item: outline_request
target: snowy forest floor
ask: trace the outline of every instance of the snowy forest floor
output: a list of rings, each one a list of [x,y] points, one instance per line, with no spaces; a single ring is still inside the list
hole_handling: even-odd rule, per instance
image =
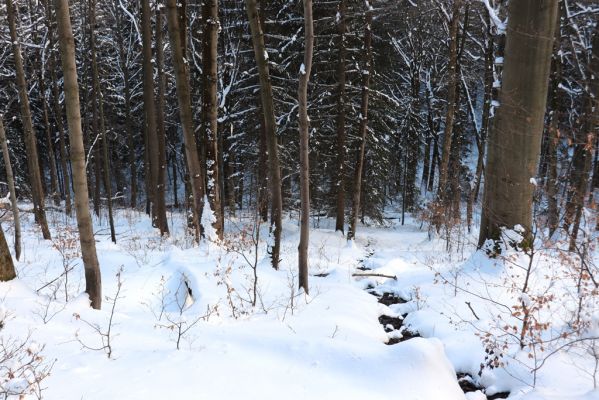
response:
[[[451,243],[439,238],[431,240],[418,221],[410,220],[403,226],[390,213],[387,227],[359,227],[356,242],[348,244],[342,235],[330,229],[334,222],[323,218],[310,234],[310,296],[297,292],[297,246],[299,232],[296,219],[285,220],[280,271],[272,270],[266,248],[269,226],[261,224],[257,247],[252,215],[228,220],[225,243],[196,245],[183,231],[183,216],[177,212],[170,215],[171,237],[162,240],[144,213],[116,210],[117,245],[111,242],[106,219],[95,220],[97,247],[102,273],[104,302],[101,312],[89,308],[74,220],[57,211],[48,212],[54,240],[43,241],[30,213],[23,213],[24,238],[22,260],[16,264],[18,279],[0,284],[0,343],[6,349],[23,344],[24,353],[0,365],[0,390],[18,390],[28,385],[23,378],[33,380],[34,371],[13,375],[30,353],[44,356],[36,372],[51,366],[51,374],[41,382],[44,400],[166,399],[363,399],[483,400],[487,398],[481,391],[464,394],[455,375],[470,374],[476,386],[484,387],[490,400],[495,393],[510,392],[509,399],[599,399],[599,392],[593,389],[596,370],[595,343],[568,346],[552,354],[552,348],[520,350],[513,336],[501,330],[514,322],[509,310],[522,301],[518,289],[523,271],[510,266],[528,263],[523,255],[491,259],[475,248],[475,234],[463,234]],[[540,335],[554,335],[569,322],[571,285],[558,278],[567,263],[548,250],[535,257],[534,291],[555,294],[558,307],[538,311],[551,324]],[[499,368],[481,370],[481,364],[493,363],[480,338],[492,338],[503,354]],[[11,247],[13,233],[10,219],[2,224]],[[545,359],[538,371],[534,389],[532,369]],[[254,259],[258,279],[254,301]],[[377,274],[397,277],[358,276],[354,274]],[[382,305],[373,294],[385,296]]]

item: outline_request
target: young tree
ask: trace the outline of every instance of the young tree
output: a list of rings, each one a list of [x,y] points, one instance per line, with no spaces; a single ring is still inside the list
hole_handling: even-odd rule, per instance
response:
[[[336,137],[337,159],[336,171],[337,173],[336,182],[332,185],[336,193],[336,220],[335,231],[344,232],[345,214],[345,167],[347,150],[346,143],[346,131],[345,127],[346,119],[345,103],[346,91],[346,58],[347,54],[346,43],[346,37],[347,25],[346,20],[347,4],[347,0],[339,0],[337,19],[338,37],[338,45],[339,57],[337,67],[337,97]]]
[[[86,173],[86,165],[82,131],[79,98],[79,89],[77,79],[77,72],[75,60],[75,44],[71,26],[70,14],[68,0],[55,0],[56,15],[63,73],[64,77],[64,88],[67,117],[71,148],[71,159],[75,200],[75,207],[86,281],[86,292],[90,296],[91,306],[95,309],[100,309],[102,298],[101,275],[97,256],[91,216],[89,208],[88,188]]]
[[[14,240],[15,254],[15,258],[19,261],[21,252],[21,229],[19,211],[17,204],[17,200],[12,166],[11,164],[9,151],[3,123],[3,117],[0,113],[0,145],[2,148],[2,152],[4,160],[7,181],[9,189],[12,210],[14,223],[15,236]]]
[[[27,151],[27,160],[29,172],[31,190],[33,201],[35,220],[41,227],[43,238],[47,240],[51,240],[51,235],[49,230],[45,212],[44,199],[39,162],[36,139],[33,126],[26,79],[24,71],[23,60],[16,27],[16,11],[11,0],[6,0],[8,20],[16,73],[16,77],[18,89],[21,116],[24,134],[24,139]]]
[[[14,265],[10,252],[2,227],[0,225],[0,281],[8,281],[14,279],[16,276]]]
[[[218,144],[218,92],[217,88],[218,80],[218,34],[220,27],[218,15],[218,0],[204,0],[203,6],[204,28],[204,51],[203,55],[204,71],[204,95],[203,99],[205,134],[207,149],[207,191],[210,205],[215,217],[214,227],[219,239],[223,239],[223,216],[221,200],[221,186]]]
[[[185,36],[185,25],[180,24],[181,18],[177,9],[177,0],[167,0],[167,16],[169,36],[172,54],[172,58],[175,74],[179,113],[183,133],[185,156],[190,177],[190,182],[192,194],[192,216],[197,240],[199,241],[201,230],[201,218],[205,193],[204,188],[203,170],[201,166],[197,150],[197,146],[194,134],[194,125],[192,115],[190,86],[189,79],[189,66],[185,57],[186,42],[182,40]]]
[[[152,58],[152,35],[150,9],[149,0],[141,0],[141,22],[143,57],[143,86],[145,129],[147,139],[150,176],[149,179],[149,194],[152,204],[152,215],[153,225],[160,229],[161,235],[168,234],[168,229],[164,193],[165,182],[159,179],[165,175],[160,174],[160,150],[156,119],[156,107],[154,93],[154,84]]]
[[[364,65],[362,71],[362,88],[360,118],[360,122],[358,134],[360,139],[360,143],[355,170],[353,193],[353,202],[347,238],[349,240],[354,240],[355,236],[360,209],[360,204],[362,188],[362,179],[368,128],[368,114],[372,57],[372,17],[373,9],[369,1],[365,1],[365,8],[364,43],[363,47],[364,55]]]
[[[51,51],[49,58],[49,68],[52,88],[53,106],[54,117],[58,131],[60,162],[63,187],[62,187],[65,203],[65,212],[69,217],[71,214],[71,192],[70,177],[67,164],[68,160],[62,113],[62,109],[60,105],[60,95],[56,73],[57,54],[55,50],[55,42],[51,4],[51,0],[44,0],[44,4],[46,19],[45,17],[49,47]]]
[[[520,224],[527,234],[531,234],[532,220],[534,183],[540,151],[543,122],[547,97],[549,75],[554,34],[558,9],[558,0],[510,1],[508,8],[508,24],[502,86],[499,99],[500,105],[497,111],[489,137],[487,165],[485,172],[485,185],[479,242],[479,246],[483,245],[487,239],[498,240],[501,232],[501,227],[512,228]]]
[[[309,159],[309,136],[308,97],[308,85],[311,73],[314,44],[314,28],[312,6],[312,0],[304,0],[304,19],[305,45],[304,60],[299,73],[299,85],[298,92],[299,114],[300,156],[300,178],[301,206],[300,235],[298,263],[299,269],[299,288],[303,288],[305,293],[309,294],[308,281],[308,255],[309,235],[310,213],[310,182]]]
[[[271,200],[272,201],[271,216],[271,227],[274,238],[274,242],[271,251],[272,263],[273,269],[278,269],[281,237],[282,229],[282,187],[281,174],[279,162],[279,157],[277,133],[277,126],[275,118],[273,95],[268,62],[268,54],[266,48],[256,0],[245,0],[247,14],[249,21],[255,58],[259,76],[262,111],[264,115],[264,122],[266,133],[269,164]]]
[[[447,105],[444,126],[444,135],[443,139],[441,161],[439,167],[439,182],[437,190],[437,204],[434,222],[438,230],[441,224],[444,212],[449,201],[447,194],[448,190],[448,171],[452,149],[453,135],[453,131],[459,93],[458,64],[458,35],[462,0],[453,0],[453,6],[451,18],[449,22],[449,56],[447,92]]]

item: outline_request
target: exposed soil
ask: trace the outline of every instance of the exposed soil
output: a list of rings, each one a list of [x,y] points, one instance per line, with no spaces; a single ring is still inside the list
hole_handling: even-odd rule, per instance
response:
[[[458,373],[457,376],[458,383],[460,387],[464,393],[479,391],[485,392],[486,390],[485,388],[476,384],[470,374],[462,373]],[[511,394],[508,392],[499,392],[492,395],[487,395],[487,399],[490,400],[505,399]]]

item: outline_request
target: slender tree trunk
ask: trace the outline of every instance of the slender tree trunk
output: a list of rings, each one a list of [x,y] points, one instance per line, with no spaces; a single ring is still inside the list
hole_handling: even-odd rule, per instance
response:
[[[203,183],[203,171],[198,157],[197,146],[194,134],[194,128],[191,105],[191,97],[189,85],[189,66],[184,57],[186,43],[181,41],[185,34],[181,32],[186,28],[179,25],[181,18],[177,9],[177,0],[167,0],[167,16],[168,26],[175,76],[180,118],[183,132],[185,157],[190,178],[190,182],[192,195],[192,215],[196,238],[199,242],[201,231],[201,218],[203,206],[203,201],[205,193]]]
[[[532,205],[534,186],[530,180],[535,176],[540,152],[544,113],[546,105],[551,58],[558,7],[557,0],[531,0],[527,1],[510,2],[508,10],[508,23],[502,86],[500,94],[500,102],[489,137],[488,156],[487,166],[485,170],[485,186],[479,246],[483,245],[487,239],[498,240],[502,227],[514,228],[517,224],[523,227],[526,235],[530,235],[532,227]]]
[[[494,45],[492,29],[489,12],[486,10],[485,18],[485,22],[487,26],[486,35],[485,67],[484,78],[484,89],[483,106],[480,131],[476,136],[476,142],[478,155],[473,185],[469,194],[467,206],[467,223],[468,231],[470,231],[472,222],[472,217],[474,205],[477,201],[480,189],[480,185],[484,166],[486,139],[489,128],[492,95],[494,76],[493,78],[494,52]]]
[[[223,217],[221,199],[221,186],[218,144],[218,94],[217,90],[218,76],[218,32],[219,28],[218,9],[218,0],[203,0],[204,32],[204,51],[203,55],[204,71],[204,100],[203,104],[206,130],[205,135],[207,147],[207,192],[210,205],[215,217],[214,228],[219,239],[223,240]]]
[[[165,202],[167,169],[166,156],[166,136],[164,112],[165,108],[166,78],[164,71],[163,31],[163,17],[162,6],[160,2],[156,2],[156,59],[157,71],[158,89],[156,106],[156,119],[158,160],[159,162],[157,178],[158,182],[156,189],[157,198],[161,200],[155,204],[160,208],[158,218],[162,220],[160,224],[162,234],[168,234],[169,230],[166,217],[166,206]]]
[[[150,171],[149,188],[152,201],[152,217],[153,225],[160,229],[161,235],[168,234],[168,230],[164,194],[164,188],[165,182],[159,179],[165,175],[160,173],[161,165],[159,133],[157,129],[156,114],[156,107],[154,93],[154,84],[152,58],[152,36],[149,0],[141,0],[142,28],[143,68],[143,84],[145,127],[148,143],[149,169]]]
[[[364,51],[364,66],[362,70],[362,88],[360,118],[360,123],[358,133],[360,140],[360,144],[355,171],[353,194],[353,203],[350,220],[350,225],[348,230],[347,239],[352,241],[355,237],[356,230],[360,209],[360,205],[362,182],[362,176],[364,165],[365,148],[366,144],[368,127],[368,113],[371,65],[372,61],[372,32],[371,28],[372,20],[372,5],[366,3],[365,18],[364,43],[363,47]]]
[[[51,239],[45,212],[44,203],[44,199],[36,140],[32,121],[28,95],[27,84],[24,72],[23,62],[16,27],[16,11],[13,6],[12,0],[6,0],[8,21],[14,59],[21,114],[24,133],[24,138],[27,154],[27,158],[34,211],[35,218],[42,231],[43,238],[47,240]]]
[[[130,179],[130,207],[134,209],[137,205],[137,172],[134,134],[132,126],[131,103],[131,95],[129,69],[124,44],[122,14],[120,11],[120,5],[119,0],[115,0],[116,20],[116,29],[120,65],[123,73],[124,95],[124,106],[125,128],[127,139]]]
[[[86,290],[90,298],[92,307],[100,310],[102,298],[101,276],[97,256],[91,216],[90,214],[85,162],[85,155],[81,125],[81,121],[77,75],[75,60],[75,47],[70,18],[68,0],[55,0],[56,15],[64,79],[64,88],[67,117],[71,147],[71,162],[73,169],[73,180],[75,196],[75,205],[83,262],[85,270]]]
[[[49,0],[44,0],[44,5],[46,16],[46,21],[47,33],[49,44],[50,53],[49,58],[49,67],[52,89],[52,98],[53,102],[52,106],[55,120],[58,132],[60,161],[60,165],[62,177],[62,187],[65,203],[65,211],[68,217],[71,215],[71,198],[70,177],[67,166],[68,158],[66,147],[63,121],[62,116],[62,110],[59,99],[60,94],[56,74],[56,61],[55,42],[52,13]]]
[[[53,199],[55,205],[60,204],[60,197],[56,162],[54,152],[54,141],[52,137],[52,131],[49,118],[48,109],[48,105],[46,97],[45,79],[43,78],[41,69],[43,68],[40,61],[40,70],[38,76],[38,82],[42,103],[42,111],[45,129],[48,151],[47,157],[49,161],[51,184],[52,199]]]
[[[312,0],[303,0],[304,6],[304,12],[305,50],[303,63],[300,69],[299,76],[298,101],[299,105],[300,165],[300,189],[301,195],[300,240],[298,249],[299,285],[299,289],[303,288],[305,293],[309,294],[308,277],[308,257],[309,235],[310,211],[310,182],[309,159],[309,128],[308,105],[308,85],[312,66],[312,62],[314,43],[314,32],[312,6]]]
[[[68,170],[68,159],[62,115],[62,110],[59,101],[59,90],[55,70],[54,71],[55,65],[54,55],[51,55],[49,66],[51,75],[53,95],[53,104],[54,114],[59,136],[59,147],[61,171],[63,178],[63,190],[65,202],[65,211],[68,217],[70,216],[72,211],[71,206],[71,197],[70,176]]]
[[[557,230],[559,222],[558,199],[558,183],[557,152],[559,137],[558,120],[559,122],[559,100],[558,89],[562,74],[562,67],[560,51],[561,47],[560,39],[561,37],[561,22],[558,16],[556,20],[556,28],[552,60],[552,71],[550,92],[551,106],[551,111],[549,125],[547,129],[547,149],[546,153],[547,175],[545,183],[547,196],[547,206],[548,218],[547,222],[550,236]]]
[[[268,57],[265,45],[263,32],[259,18],[257,4],[256,0],[245,0],[250,27],[256,63],[259,75],[260,83],[261,104],[264,115],[264,119],[267,135],[267,148],[268,152],[272,208],[271,217],[271,227],[274,238],[274,243],[271,249],[272,265],[274,269],[278,269],[281,237],[282,229],[282,187],[281,172],[279,162],[278,142],[277,137],[272,88],[268,62]]]
[[[260,119],[258,166],[257,176],[258,180],[258,200],[259,215],[265,223],[268,219],[268,160],[267,141],[266,130],[262,110],[257,110],[260,114],[258,118]]]
[[[0,114],[0,143],[4,160],[7,182],[9,189],[11,205],[13,215],[15,235],[14,243],[15,253],[15,258],[19,261],[21,252],[21,229],[19,211],[17,203],[16,191],[14,182],[14,178],[7,141],[3,124],[3,116]],[[0,275],[5,275],[2,272]]]
[[[100,166],[100,154],[101,156],[103,176],[95,175],[99,179],[96,183],[97,187],[98,203],[99,205],[99,192],[101,181],[103,181],[104,188],[107,199],[109,222],[112,243],[116,243],[116,238],[113,215],[112,195],[110,173],[110,165],[108,155],[108,139],[105,126],[104,117],[104,105],[102,92],[100,86],[99,71],[96,53],[95,27],[96,23],[95,8],[96,7],[95,0],[91,0],[89,6],[90,43],[92,67],[92,77],[94,113],[94,130],[98,137],[96,144],[96,155],[98,158],[95,165]],[[100,173],[100,167],[96,170]]]
[[[5,281],[9,281],[15,278],[16,274],[13,261],[10,252],[2,227],[0,225],[0,282]]]
[[[588,73],[588,79],[583,99],[584,103],[584,111],[582,117],[582,125],[578,136],[580,137],[579,141],[576,145],[574,156],[578,158],[572,175],[572,179],[574,184],[573,193],[566,207],[565,223],[568,228],[574,214],[572,231],[570,235],[570,251],[576,250],[576,241],[579,233],[581,218],[583,213],[586,194],[589,187],[589,182],[592,165],[594,144],[596,139],[596,132],[599,125],[599,117],[597,114],[599,111],[599,77],[597,73],[599,70],[599,26],[596,25],[594,29],[590,61],[587,67]]]
[[[449,22],[449,56],[447,92],[447,106],[445,118],[444,133],[441,157],[441,161],[439,167],[439,182],[437,190],[437,206],[435,210],[434,223],[438,231],[442,223],[444,211],[449,200],[446,195],[448,191],[448,169],[450,161],[452,147],[454,123],[457,106],[457,100],[459,93],[458,64],[459,25],[461,9],[463,0],[453,0],[453,6],[451,18]]]
[[[337,160],[336,171],[336,180],[333,185],[333,192],[336,196],[336,221],[335,230],[344,233],[345,215],[345,166],[347,154],[345,122],[346,74],[346,58],[347,54],[346,45],[346,37],[347,25],[346,20],[347,4],[347,0],[340,0],[337,13],[338,43],[338,50],[339,58],[337,66],[337,89],[338,93],[337,104],[336,133]]]

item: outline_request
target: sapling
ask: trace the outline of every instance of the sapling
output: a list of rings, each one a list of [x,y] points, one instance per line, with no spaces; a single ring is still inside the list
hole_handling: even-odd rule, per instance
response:
[[[90,322],[83,318],[77,313],[72,314],[76,319],[81,321],[89,327],[90,327],[95,334],[100,337],[100,345],[90,345],[81,339],[78,330],[75,335],[77,340],[84,349],[98,351],[103,351],[110,360],[113,352],[113,343],[114,335],[113,331],[114,323],[114,319],[117,301],[121,298],[120,294],[122,287],[122,276],[123,268],[122,266],[116,274],[117,282],[117,286],[115,294],[112,298],[106,296],[106,301],[110,303],[111,307],[108,320],[105,328],[103,329],[99,324]]]

